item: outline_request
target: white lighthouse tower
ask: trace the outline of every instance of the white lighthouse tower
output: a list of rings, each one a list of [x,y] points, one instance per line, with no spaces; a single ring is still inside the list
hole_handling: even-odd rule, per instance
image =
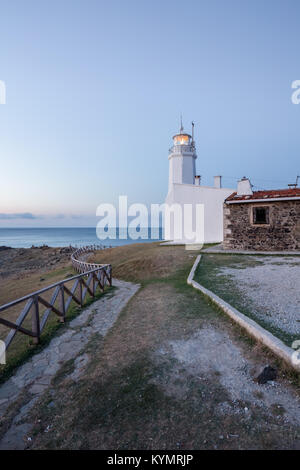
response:
[[[194,136],[184,132],[183,126],[181,121],[180,133],[173,136],[173,146],[170,150],[169,157],[169,191],[171,190],[174,183],[183,184],[194,184],[196,173],[196,164],[195,162],[197,157],[194,140]],[[194,130],[194,126],[192,123],[193,128]]]
[[[214,243],[223,241],[223,206],[224,200],[235,190],[222,187],[222,180],[221,176],[214,176],[214,186],[202,186],[200,176],[196,176],[196,160],[197,158],[194,137],[194,123],[192,123],[192,135],[185,132],[181,121],[180,132],[173,136],[173,146],[169,152],[169,178],[168,193],[165,202],[169,209],[180,206],[183,213],[187,204],[192,206],[194,212],[197,204],[202,204],[204,211],[204,243]],[[165,220],[165,227],[168,226],[168,241],[178,243],[186,243],[184,236],[180,241],[175,231],[174,217],[170,216],[169,222]]]

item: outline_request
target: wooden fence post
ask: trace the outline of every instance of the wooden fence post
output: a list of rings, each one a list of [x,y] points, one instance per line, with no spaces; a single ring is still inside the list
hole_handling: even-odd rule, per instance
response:
[[[0,306],[0,312],[17,305],[27,300],[27,303],[14,323],[0,316],[0,325],[5,325],[11,329],[5,341],[8,348],[18,331],[33,338],[33,343],[38,344],[43,330],[52,311],[59,317],[59,321],[65,322],[68,309],[73,301],[82,307],[87,294],[95,297],[98,285],[103,292],[106,284],[112,285],[112,266],[108,265],[93,263],[89,263],[75,259],[78,254],[91,251],[91,247],[85,248],[81,247],[74,251],[71,257],[72,265],[79,274],[70,278],[58,282],[40,290],[4,305]],[[28,314],[28,319],[30,322],[30,313],[32,326],[30,330],[22,325]],[[44,299],[41,295],[52,290],[54,290],[50,301]],[[70,280],[74,281],[73,287],[69,289],[66,285]],[[94,245],[93,249],[102,249],[101,246]],[[42,309],[39,308],[41,303]],[[42,311],[45,306],[46,310]]]
[[[39,310],[39,306],[38,295],[34,296],[34,306],[32,314],[32,331],[35,335],[35,337],[33,339],[34,344],[38,344],[40,340],[40,329]]]
[[[65,315],[66,317],[65,306],[64,289],[63,283],[62,285],[61,283],[60,290],[60,310],[62,314],[62,317],[60,317],[60,322],[63,323],[65,322]]]
[[[82,278],[80,278],[79,285],[79,295],[80,305],[82,308],[83,304],[83,299],[82,284]]]

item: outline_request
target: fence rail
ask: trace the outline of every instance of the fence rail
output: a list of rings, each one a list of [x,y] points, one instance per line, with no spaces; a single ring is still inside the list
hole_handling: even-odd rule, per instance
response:
[[[105,247],[101,245],[92,245],[88,246],[82,247],[73,252],[71,258],[72,265],[75,270],[80,273],[102,266],[101,264],[91,263],[89,263],[84,260],[80,259],[80,257],[92,252],[105,249]]]
[[[72,277],[63,280],[1,306],[0,307],[0,314],[24,302],[26,302],[15,323],[7,319],[0,317],[0,324],[7,326],[11,329],[5,340],[6,350],[10,345],[18,332],[33,338],[34,343],[39,343],[41,334],[51,313],[56,314],[61,322],[65,322],[67,312],[70,306],[72,301],[82,307],[87,294],[94,298],[97,290],[98,286],[103,293],[106,285],[112,286],[112,268],[110,264],[99,264],[87,263],[76,258],[84,253],[93,251],[104,248],[97,246],[92,246],[79,249],[72,254],[71,259],[74,269],[80,273]],[[31,314],[31,329],[23,324],[25,320]],[[43,298],[44,294],[52,290],[53,292],[50,300]],[[65,285],[73,282],[72,287]]]

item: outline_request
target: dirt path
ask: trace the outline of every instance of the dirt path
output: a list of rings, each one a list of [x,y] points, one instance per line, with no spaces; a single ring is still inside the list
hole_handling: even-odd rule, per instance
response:
[[[2,439],[0,439],[0,450],[7,449],[24,449],[27,444],[32,425],[28,418],[28,414],[34,406],[38,399],[49,386],[57,373],[61,375],[65,369],[72,368],[71,379],[77,381],[90,358],[88,351],[86,350],[87,344],[97,336],[102,338],[113,324],[121,311],[131,297],[133,296],[140,286],[122,281],[114,280],[115,291],[109,291],[99,299],[83,310],[81,314],[71,321],[66,327],[64,333],[56,336],[47,347],[18,369],[14,375],[0,387],[0,413],[2,417]],[[8,412],[8,420],[4,419],[7,410],[12,412]]]
[[[277,367],[275,359],[250,340],[239,329],[207,302],[205,298],[186,284],[186,278],[195,257],[180,247],[161,247],[154,244],[136,247],[125,247],[109,250],[98,256],[96,262],[106,262],[109,257],[116,275],[141,284],[141,288],[129,302],[105,337],[95,337],[84,347],[90,356],[79,378],[74,380],[75,363],[69,364],[59,371],[27,417],[33,427],[27,444],[28,448],[109,449],[286,449],[299,448],[300,430],[300,404],[296,378],[280,368],[278,380],[260,386],[253,380],[259,369],[268,363]]]

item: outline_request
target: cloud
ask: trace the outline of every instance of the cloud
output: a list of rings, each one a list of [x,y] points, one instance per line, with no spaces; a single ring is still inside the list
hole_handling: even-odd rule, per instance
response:
[[[81,219],[87,216],[72,214],[71,216],[72,219]]]
[[[40,216],[35,216],[34,214],[27,212],[23,213],[9,213],[11,214],[4,213],[0,213],[0,220],[4,220],[23,219],[28,219],[32,220],[33,219],[38,219],[42,217]]]

